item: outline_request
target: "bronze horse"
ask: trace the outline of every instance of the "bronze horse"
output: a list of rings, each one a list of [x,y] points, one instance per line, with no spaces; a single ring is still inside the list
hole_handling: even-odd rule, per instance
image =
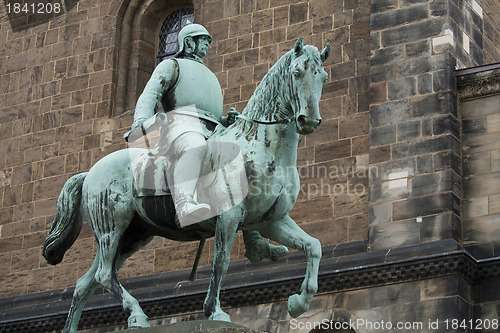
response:
[[[211,280],[204,304],[204,314],[211,319],[230,321],[229,316],[220,308],[219,295],[222,279],[229,266],[230,254],[238,230],[259,232],[263,236],[286,246],[303,251],[307,258],[307,271],[299,293],[288,297],[288,311],[293,318],[305,312],[317,288],[317,279],[321,250],[320,242],[303,231],[289,216],[298,196],[300,185],[296,164],[299,135],[311,134],[320,125],[319,103],[322,87],[328,77],[322,64],[330,55],[330,44],[320,53],[316,47],[304,44],[300,37],[292,50],[282,56],[264,77],[239,118],[231,126],[215,134],[209,141],[229,142],[238,146],[242,155],[249,188],[248,194],[231,208],[219,211],[217,216],[181,229],[174,224],[175,212],[170,196],[138,198],[133,193],[134,176],[130,161],[145,152],[141,149],[126,149],[114,152],[97,162],[88,172],[75,175],[66,182],[58,199],[56,215],[42,253],[49,263],[57,265],[77,238],[81,228],[84,214],[97,240],[98,252],[90,270],[77,281],[72,303],[63,332],[75,332],[85,303],[99,284],[115,296],[129,315],[128,321],[129,327],[149,327],[149,322],[137,300],[127,292],[117,278],[117,272],[126,259],[147,243],[156,235],[179,241],[189,241],[216,236]],[[210,186],[198,200],[202,203],[220,195],[228,183]],[[294,170],[285,173],[276,170]]]

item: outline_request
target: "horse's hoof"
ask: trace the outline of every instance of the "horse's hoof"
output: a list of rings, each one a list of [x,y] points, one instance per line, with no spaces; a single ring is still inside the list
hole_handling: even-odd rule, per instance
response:
[[[128,326],[129,328],[138,327],[150,327],[149,320],[148,322],[148,317],[145,315],[136,315],[134,316],[130,316],[128,319]]]
[[[299,294],[293,294],[295,295],[291,295],[288,299],[288,311],[291,317],[296,318],[308,310],[309,306],[301,301],[300,296]]]
[[[231,322],[230,316],[228,314],[221,310],[219,310],[212,314],[209,318],[209,320],[215,320],[220,321]]]

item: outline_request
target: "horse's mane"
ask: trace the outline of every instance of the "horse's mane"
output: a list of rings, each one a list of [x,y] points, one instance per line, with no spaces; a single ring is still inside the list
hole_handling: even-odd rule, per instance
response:
[[[280,102],[280,92],[281,86],[287,79],[287,72],[293,59],[294,51],[290,50],[281,57],[270,69],[265,75],[248,102],[242,113],[244,115],[252,119],[267,121],[277,120],[278,112],[274,112],[280,109],[278,105]],[[239,120],[239,134],[245,133],[250,135],[255,134],[257,125],[243,120]]]
[[[243,111],[243,114],[254,119],[260,119],[264,117],[265,120],[272,120],[273,113],[269,112],[270,104],[274,104],[278,102],[278,98],[280,93],[281,84],[287,79],[286,75],[291,63],[293,59],[293,50],[290,50],[275,63],[265,75],[247,104],[247,105]]]
[[[280,104],[288,102],[282,100],[280,95],[283,84],[287,84],[289,76],[287,76],[291,63],[295,58],[295,53],[293,49],[283,55],[270,69],[265,75],[248,102],[242,113],[244,115],[252,119],[264,121],[276,121],[288,117],[285,110],[288,106]],[[238,136],[244,133],[248,137],[256,134],[257,124],[246,121],[240,119],[235,125],[239,128]],[[303,53],[306,57],[305,61],[311,61],[321,64],[319,53],[316,47],[308,45],[303,47]]]

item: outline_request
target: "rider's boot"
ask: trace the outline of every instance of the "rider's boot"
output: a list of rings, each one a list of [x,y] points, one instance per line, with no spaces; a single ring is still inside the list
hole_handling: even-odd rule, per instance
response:
[[[202,164],[206,151],[206,146],[204,147],[198,147],[194,149],[185,150],[182,155],[178,160],[176,164],[173,176],[174,186],[174,202],[180,226],[183,227],[205,220],[210,211],[210,205],[197,202],[194,198],[195,189],[200,175]]]
[[[210,212],[210,206],[206,204],[201,203],[197,203],[192,197],[186,196],[176,197],[175,204],[177,213],[179,220],[180,226],[183,227],[205,220]]]

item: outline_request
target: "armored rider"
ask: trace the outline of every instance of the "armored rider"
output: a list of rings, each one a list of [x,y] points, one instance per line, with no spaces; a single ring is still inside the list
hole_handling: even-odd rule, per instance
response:
[[[219,123],[226,127],[231,124],[239,113],[235,110],[229,111],[227,117],[222,117],[223,105],[223,99],[220,85],[215,75],[203,62],[212,39],[207,30],[202,25],[189,23],[178,33],[179,50],[172,59],[163,60],[155,69],[143,92],[137,101],[132,128],[133,130],[156,113],[160,102],[169,119],[168,129],[161,134],[161,147],[165,147],[169,154],[175,154],[176,158],[173,174],[173,191],[176,211],[182,226],[188,225],[190,221],[200,221],[210,212],[210,206],[196,201],[194,194],[202,166],[203,159],[207,151],[206,139]],[[263,241],[258,232],[244,232],[244,237],[247,248],[247,257],[252,261],[258,261],[263,258],[276,259],[286,254],[287,250],[282,246],[275,246]]]
[[[201,172],[202,162],[207,150],[206,139],[216,126],[222,122],[227,123],[227,118],[222,118],[222,109],[223,101],[220,85],[215,75],[205,65],[202,59],[207,53],[211,38],[207,30],[199,24],[188,24],[178,34],[179,48],[173,59],[162,61],[156,68],[138,100],[134,117],[133,129],[138,126],[145,120],[153,116],[161,101],[163,109],[169,116],[169,128],[162,133],[161,146],[169,150],[169,154],[176,155],[176,163],[173,173],[173,184],[172,189],[177,213],[182,226],[182,221],[200,221],[210,212],[210,205],[196,202],[194,195],[197,181]]]

